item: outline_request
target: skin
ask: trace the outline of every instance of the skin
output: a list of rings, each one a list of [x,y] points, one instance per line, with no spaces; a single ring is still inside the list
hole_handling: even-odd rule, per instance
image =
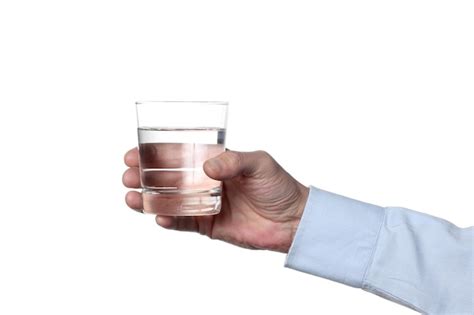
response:
[[[309,192],[309,188],[301,184],[290,175],[265,151],[245,152],[227,151],[203,163],[204,172],[211,178],[223,181],[222,209],[219,214],[211,216],[177,217],[165,216],[156,216],[157,224],[168,229],[195,232],[245,248],[272,250],[287,253],[291,244],[302,214]],[[126,164],[129,168],[123,173],[123,183],[126,187],[135,189],[140,187],[139,166],[139,150],[135,148],[127,152],[124,158]],[[136,191],[129,191],[126,195],[126,202],[129,207],[142,213],[143,205],[141,194]]]

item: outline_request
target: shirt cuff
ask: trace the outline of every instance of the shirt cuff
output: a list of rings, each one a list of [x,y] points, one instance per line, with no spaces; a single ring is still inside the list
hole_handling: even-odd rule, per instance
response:
[[[311,186],[307,202],[293,241],[285,261],[285,266],[297,270],[342,283],[351,286],[361,288],[368,267],[373,255],[384,218],[385,212],[384,208],[359,201],[315,188]]]

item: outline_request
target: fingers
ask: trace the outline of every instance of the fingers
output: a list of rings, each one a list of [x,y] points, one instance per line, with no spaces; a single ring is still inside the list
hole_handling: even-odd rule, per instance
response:
[[[138,165],[138,148],[133,148],[126,153],[124,157],[124,161],[126,165],[131,167],[124,172],[122,179],[124,185],[129,188],[140,188],[140,181]],[[136,191],[129,191],[125,197],[126,204],[132,209],[139,212],[143,212],[143,202],[142,197],[140,193]]]
[[[172,229],[181,231],[198,232],[203,235],[207,235],[211,237],[214,216],[183,216],[179,217],[169,216],[163,216],[157,215],[155,219],[158,225],[168,229]]]
[[[189,216],[182,217],[162,216],[157,215],[155,219],[156,219],[157,224],[163,227],[168,229],[172,229],[182,231],[186,231],[195,232],[199,229],[195,217]]]
[[[136,148],[134,148],[130,150],[125,154],[124,159],[125,164],[130,167],[138,167],[139,165],[139,158],[138,149]]]
[[[164,228],[171,229],[175,226],[175,224],[176,218],[169,216],[156,216],[155,221],[156,219],[156,223]]]
[[[182,231],[197,232],[204,235],[210,235],[212,228],[213,216],[202,216],[198,217],[192,216],[175,217],[173,216],[165,216],[157,215],[155,219],[158,225],[164,228]],[[143,201],[142,194],[136,191],[129,191],[126,195],[125,199],[127,206],[136,211],[143,213]]]
[[[124,172],[122,179],[124,186],[128,187],[129,188],[139,188],[140,186],[140,178],[139,171],[138,167],[131,167]]]
[[[143,211],[143,202],[142,197],[140,193],[136,191],[129,191],[126,195],[125,200],[127,205],[132,209],[136,211],[141,212]]]
[[[227,151],[205,162],[204,166],[204,170],[209,177],[220,180],[226,180],[241,175],[250,177],[255,175],[260,172],[260,173],[273,172],[278,165],[272,157],[267,153],[263,151],[247,152]]]
[[[202,189],[202,187],[218,187],[220,183],[217,181],[208,177],[202,169],[187,171],[182,171],[166,170],[160,169],[162,170],[148,170],[141,175],[143,185],[147,187],[165,187],[177,189]]]
[[[138,166],[139,165],[138,160],[138,148],[133,148],[126,153],[124,157],[124,161],[126,165],[131,167],[124,172],[122,179],[124,185],[129,188],[140,188],[140,182]],[[140,193],[135,191],[129,191],[125,197],[126,204],[132,209],[139,212],[143,212],[143,202],[142,197]]]
[[[191,168],[200,166],[208,159],[217,155],[223,151],[223,145],[200,144],[194,143],[144,143],[140,145],[140,160],[142,168]]]

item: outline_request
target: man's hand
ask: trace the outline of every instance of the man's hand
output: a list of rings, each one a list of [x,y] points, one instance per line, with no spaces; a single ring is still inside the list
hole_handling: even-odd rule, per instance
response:
[[[196,232],[246,248],[273,250],[288,253],[308,196],[309,189],[298,182],[290,175],[265,151],[244,152],[227,151],[205,162],[204,171],[211,178],[223,181],[222,209],[218,215],[210,216],[179,217],[161,216],[156,216],[156,222],[164,228]],[[125,154],[125,163],[128,167],[123,176],[123,182],[126,187],[133,188],[139,188],[140,184],[138,164],[139,156],[138,150],[134,148]],[[141,210],[143,206],[141,194],[135,191],[131,191],[126,194],[126,202],[129,207],[136,210]]]

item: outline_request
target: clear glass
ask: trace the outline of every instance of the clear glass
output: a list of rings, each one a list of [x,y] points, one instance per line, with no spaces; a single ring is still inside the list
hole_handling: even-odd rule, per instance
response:
[[[228,103],[224,102],[147,101],[136,103],[138,126],[138,136],[140,159],[140,177],[142,189],[143,204],[145,213],[175,216],[186,216],[211,215],[219,213],[221,208],[221,199],[222,183],[207,176],[202,169],[205,161],[225,151],[225,141]]]

